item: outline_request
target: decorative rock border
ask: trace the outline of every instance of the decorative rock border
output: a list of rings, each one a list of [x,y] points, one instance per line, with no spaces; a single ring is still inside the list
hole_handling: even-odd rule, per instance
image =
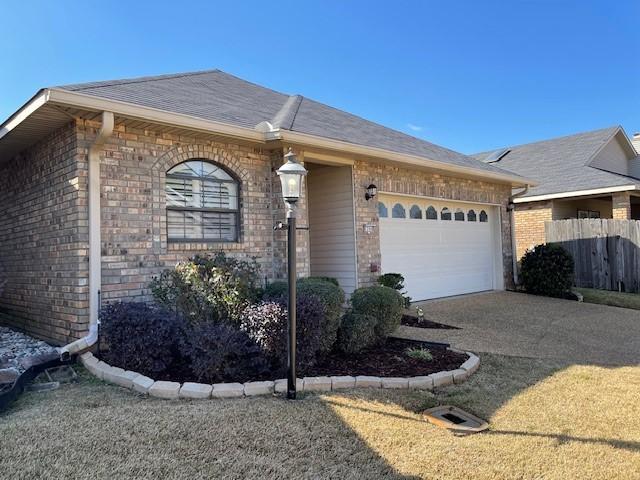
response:
[[[81,362],[90,373],[104,381],[130,389],[136,392],[164,399],[176,399],[180,398],[193,399],[226,398],[237,398],[286,392],[287,380],[283,379],[272,381],[258,381],[242,383],[218,383],[214,385],[189,382],[184,383],[154,380],[138,373],[111,366],[99,360],[92,353],[88,352],[79,356]],[[479,368],[480,360],[474,353],[454,350],[470,356],[457,370],[442,371],[428,375],[404,378],[396,377],[352,376],[332,376],[306,377],[297,379],[297,392],[323,392],[354,388],[417,389],[430,390],[434,388],[463,382]]]

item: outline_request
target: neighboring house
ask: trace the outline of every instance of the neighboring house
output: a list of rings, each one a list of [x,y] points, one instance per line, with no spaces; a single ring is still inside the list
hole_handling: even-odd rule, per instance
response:
[[[14,318],[13,325],[57,343],[78,339],[95,325],[100,301],[149,299],[148,281],[160,272],[195,253],[222,250],[237,256],[256,256],[266,280],[286,277],[286,234],[272,227],[284,218],[285,211],[275,170],[283,163],[283,155],[291,146],[309,172],[299,210],[299,224],[310,228],[298,232],[299,275],[335,276],[346,291],[374,284],[380,272],[404,273],[409,293],[415,300],[499,288],[511,279],[512,257],[508,205],[512,189],[530,183],[518,175],[297,95],[285,95],[216,70],[212,71],[81,84],[43,89],[0,126],[0,257],[9,281],[0,299],[0,309]],[[377,185],[377,197],[366,199],[366,187]]]
[[[518,259],[531,247],[545,242],[545,221],[575,218],[599,218],[640,219],[640,157],[637,150],[640,144],[635,147],[620,126],[609,128],[476,154],[474,158],[537,181],[537,186],[530,187],[524,194],[514,197],[516,250]],[[640,142],[640,136],[636,135],[633,142]]]

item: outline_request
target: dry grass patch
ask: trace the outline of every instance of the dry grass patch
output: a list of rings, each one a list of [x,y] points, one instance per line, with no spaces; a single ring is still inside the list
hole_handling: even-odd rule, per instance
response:
[[[7,478],[241,478],[540,478],[551,479],[584,478],[638,478],[640,467],[640,412],[637,397],[640,386],[640,367],[604,368],[483,354],[481,370],[467,383],[436,392],[356,391],[344,394],[308,395],[297,403],[275,398],[190,402],[149,399],[84,377],[80,385],[67,386],[55,392],[25,395],[0,421],[0,473]],[[460,439],[421,420],[418,411],[442,403],[455,404],[491,421],[491,431]]]

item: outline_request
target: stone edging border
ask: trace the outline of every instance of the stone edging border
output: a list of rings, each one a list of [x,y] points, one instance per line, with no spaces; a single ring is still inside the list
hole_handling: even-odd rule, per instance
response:
[[[205,384],[189,382],[184,383],[165,381],[156,381],[144,375],[117,367],[113,367],[98,359],[92,353],[88,352],[79,356],[80,361],[88,371],[101,380],[144,394],[159,398],[168,399],[184,398],[189,399],[236,398],[279,393],[286,393],[287,379],[280,379],[273,381],[260,381],[241,383],[229,383]],[[337,376],[306,377],[297,379],[297,392],[321,392],[355,388],[414,389],[430,390],[434,388],[463,382],[479,368],[480,360],[474,353],[451,349],[450,350],[466,354],[470,357],[456,370],[442,371],[424,376],[407,377]]]

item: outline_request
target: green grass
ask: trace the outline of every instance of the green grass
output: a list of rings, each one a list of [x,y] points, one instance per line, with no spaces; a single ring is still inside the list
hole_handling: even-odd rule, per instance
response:
[[[461,479],[626,479],[637,478],[640,470],[640,419],[637,394],[640,389],[640,366],[611,368],[555,361],[482,354],[480,370],[465,383],[429,392],[374,389],[303,395],[295,402],[277,396],[231,400],[171,401],[149,398],[92,379],[80,369],[81,381],[48,393],[26,393],[0,419],[0,478],[17,479],[238,478]],[[439,404],[454,404],[490,421],[490,431],[459,438],[424,421],[421,411]]]
[[[407,356],[413,359],[429,362],[433,360],[433,357],[431,353],[428,349],[420,347],[414,348],[409,348],[404,352]]]
[[[640,310],[640,294],[628,293],[585,288],[577,288],[576,290],[584,296],[584,302],[607,305],[624,308]]]

